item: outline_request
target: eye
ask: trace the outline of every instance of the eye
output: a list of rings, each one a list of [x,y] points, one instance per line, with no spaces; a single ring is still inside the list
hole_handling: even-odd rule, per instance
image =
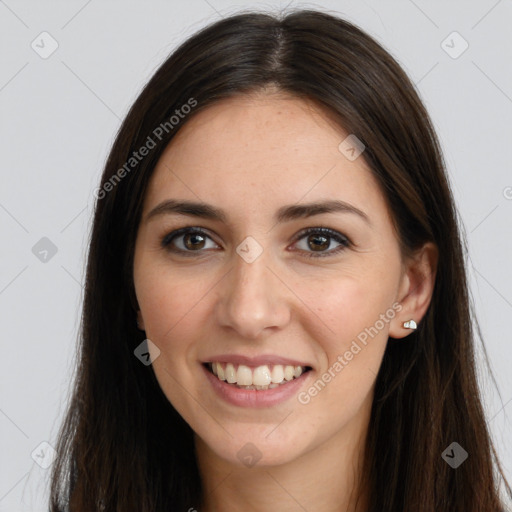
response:
[[[161,242],[161,246],[172,252],[180,253],[184,255],[187,253],[199,252],[204,249],[214,249],[219,247],[203,229],[195,227],[186,227],[173,231],[164,237]],[[214,244],[208,248],[207,244],[208,240]]]
[[[328,228],[319,227],[317,228],[309,228],[303,231],[298,235],[296,240],[302,243],[302,247],[298,247],[301,251],[305,251],[307,257],[325,257],[334,255],[344,250],[351,245],[350,240],[342,234]],[[332,242],[338,244],[336,247],[332,248]],[[326,250],[330,248],[332,250]]]
[[[307,257],[322,257],[331,256],[340,252],[350,246],[351,242],[347,237],[336,231],[322,227],[305,229],[296,236],[294,245],[298,246],[302,244],[302,247],[298,247],[301,252],[304,252]],[[185,227],[174,231],[166,235],[161,242],[162,247],[171,252],[178,253],[185,256],[194,256],[194,253],[201,253],[203,250],[219,248],[219,245],[215,243],[207,232],[198,227]],[[332,249],[333,243],[338,245]],[[208,246],[208,240],[212,245]]]

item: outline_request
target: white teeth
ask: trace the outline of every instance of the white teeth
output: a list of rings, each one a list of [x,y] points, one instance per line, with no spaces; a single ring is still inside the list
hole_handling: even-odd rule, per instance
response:
[[[284,379],[284,370],[282,365],[275,365],[272,370],[272,371],[271,377],[272,383],[277,384],[281,383]]]
[[[259,386],[268,386],[271,382],[271,376],[269,368],[265,365],[266,366],[261,366],[256,368],[253,373],[252,380],[254,385]]]
[[[225,369],[225,373],[226,379],[228,383],[236,383],[237,381],[237,374],[233,365],[234,364],[228,363]]]
[[[226,380],[224,369],[223,369],[221,364],[219,363],[217,363],[217,375],[220,380]]]
[[[212,362],[211,367],[212,373],[218,377],[219,379],[246,389],[255,389],[260,390],[271,389],[301,376],[304,372],[306,368],[299,366],[285,365],[271,365],[271,370],[268,364],[253,368],[240,364],[237,369],[235,364],[229,363]]]
[[[243,365],[239,365],[237,372],[237,377],[236,381],[238,385],[242,385],[249,386],[253,384],[253,380],[252,373],[251,369],[247,366]]]
[[[284,369],[284,379],[288,381],[292,380],[294,377],[294,367],[292,366],[286,366]]]

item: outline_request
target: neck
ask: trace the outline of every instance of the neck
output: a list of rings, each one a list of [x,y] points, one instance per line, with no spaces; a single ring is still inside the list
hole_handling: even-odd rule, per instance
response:
[[[354,424],[350,424],[322,443],[289,462],[275,466],[255,466],[250,468],[234,464],[219,457],[196,434],[195,439],[196,451],[203,489],[202,503],[198,512],[237,512],[241,510],[249,512],[261,512],[274,509],[284,512],[315,510],[315,512],[366,512],[367,498],[363,492],[358,500],[358,487],[360,483],[363,456],[369,418],[368,414],[363,414]]]

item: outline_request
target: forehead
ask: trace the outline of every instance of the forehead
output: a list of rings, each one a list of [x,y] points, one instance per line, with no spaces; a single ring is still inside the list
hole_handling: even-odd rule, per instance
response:
[[[281,204],[330,199],[341,199],[355,203],[362,209],[386,210],[384,198],[373,175],[361,157],[351,162],[339,149],[339,144],[350,134],[334,123],[314,102],[277,94],[261,94],[231,98],[220,101],[199,112],[184,124],[165,150],[154,171],[147,194],[145,210],[170,197],[177,197],[195,200],[199,199],[222,206],[229,204],[236,209],[255,212],[266,206],[273,209]]]

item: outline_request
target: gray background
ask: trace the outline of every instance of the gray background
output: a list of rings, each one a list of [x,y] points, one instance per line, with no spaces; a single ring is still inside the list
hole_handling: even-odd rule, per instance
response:
[[[508,475],[512,480],[512,378],[511,374],[512,346],[509,323],[512,315],[512,177],[511,166],[512,86],[511,1],[323,1],[318,3],[282,2],[232,2],[228,0],[191,0],[177,2],[65,1],[60,2],[0,0],[0,164],[1,168],[0,213],[1,233],[0,306],[2,337],[0,416],[0,511],[45,511],[51,449],[44,442],[53,445],[66,405],[73,367],[80,311],[85,258],[93,198],[107,153],[123,116],[147,79],[175,46],[204,25],[241,9],[255,8],[260,10],[302,6],[333,10],[371,33],[395,56],[415,82],[439,132],[454,193],[467,236],[469,252],[468,266],[472,293],[485,342],[501,397],[484,371],[480,371],[488,421]],[[52,39],[39,35],[46,31],[58,43],[57,51],[43,59],[40,54],[51,50]],[[481,369],[483,352],[479,344],[476,351]],[[58,251],[53,255],[50,246],[46,236]]]

